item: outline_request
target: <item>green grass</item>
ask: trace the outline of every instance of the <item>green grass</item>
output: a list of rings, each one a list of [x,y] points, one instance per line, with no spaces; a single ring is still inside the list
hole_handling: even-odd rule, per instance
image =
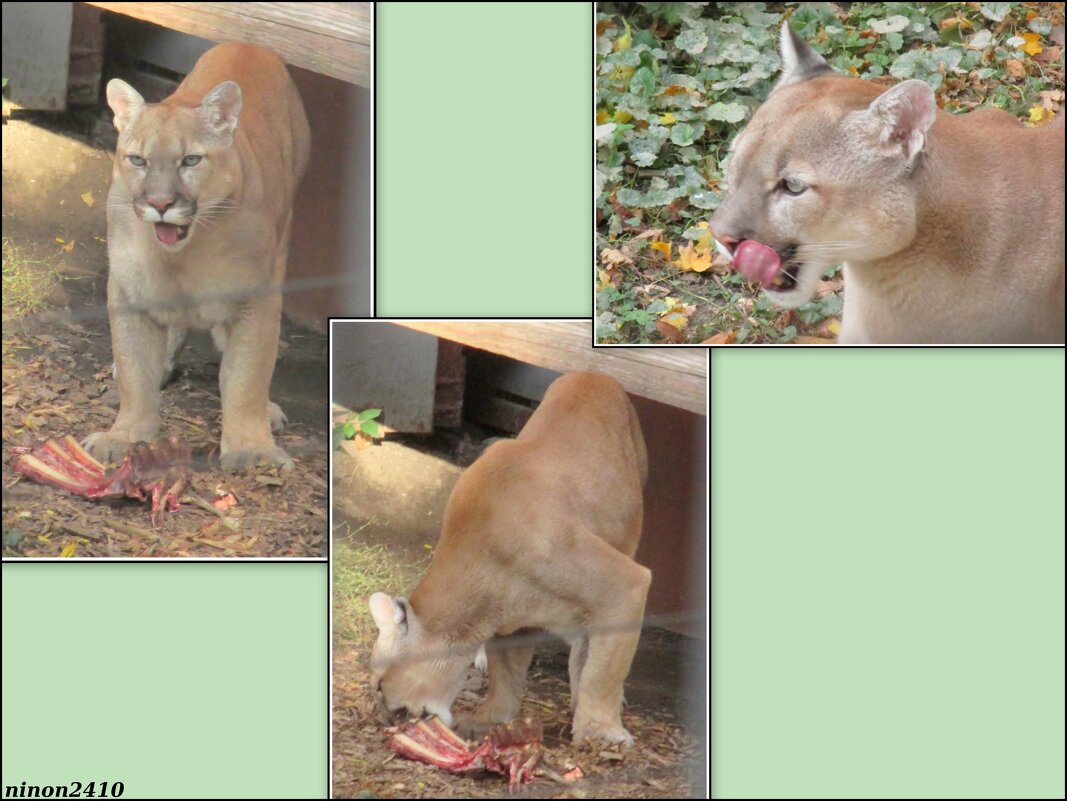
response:
[[[335,538],[333,557],[334,629],[340,639],[360,640],[373,630],[373,624],[367,605],[368,598],[375,592],[382,591],[395,595],[403,595],[413,588],[428,566],[430,554],[427,550],[426,558],[412,563],[403,562],[396,552],[382,546],[369,545],[359,541],[359,529],[348,531],[346,536]],[[348,528],[348,523],[341,523],[341,532]]]
[[[48,308],[50,299],[61,281],[59,268],[49,259],[33,259],[25,251],[6,237],[2,241],[2,280],[3,302],[2,313],[4,321],[21,317]]]

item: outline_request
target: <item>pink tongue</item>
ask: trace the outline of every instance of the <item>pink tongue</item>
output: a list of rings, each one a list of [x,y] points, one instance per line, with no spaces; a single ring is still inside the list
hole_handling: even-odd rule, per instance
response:
[[[733,266],[739,271],[750,281],[759,283],[766,287],[771,285],[781,266],[781,260],[776,251],[768,246],[754,240],[745,240],[735,249],[733,257]]]
[[[181,234],[181,226],[165,223],[155,223],[155,230],[157,238],[160,242],[169,245],[174,245],[179,241]]]

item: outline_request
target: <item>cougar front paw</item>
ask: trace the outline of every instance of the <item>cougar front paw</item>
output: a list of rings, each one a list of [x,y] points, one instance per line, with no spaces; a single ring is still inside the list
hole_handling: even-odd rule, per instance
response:
[[[89,435],[83,439],[82,446],[98,460],[105,464],[121,462],[130,446],[136,441],[148,441],[154,438],[158,432],[157,428],[144,428],[141,437],[127,429],[117,431],[113,429],[106,432],[97,432]]]
[[[468,740],[479,741],[483,738],[488,728],[493,724],[476,713],[470,714],[462,713],[457,715],[454,721],[453,730],[461,737]]]
[[[223,468],[230,470],[266,463],[280,465],[283,470],[290,470],[293,466],[293,461],[282,448],[274,445],[259,447],[248,447],[233,449],[224,448],[220,460]]]
[[[606,743],[621,743],[628,748],[634,745],[634,739],[620,723],[614,724],[600,724],[590,721],[583,721],[576,717],[572,730],[574,743],[579,743],[585,739],[600,741]]]

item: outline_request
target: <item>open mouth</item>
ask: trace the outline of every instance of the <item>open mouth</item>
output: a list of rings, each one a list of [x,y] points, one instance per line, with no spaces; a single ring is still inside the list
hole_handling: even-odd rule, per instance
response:
[[[169,223],[159,222],[154,224],[156,237],[163,244],[172,246],[183,240],[187,237],[190,225],[178,225]]]
[[[790,292],[798,287],[794,267],[791,263],[795,253],[795,246],[787,246],[780,252],[758,241],[749,239],[739,243],[733,252],[733,266],[749,281],[759,284],[770,292]]]

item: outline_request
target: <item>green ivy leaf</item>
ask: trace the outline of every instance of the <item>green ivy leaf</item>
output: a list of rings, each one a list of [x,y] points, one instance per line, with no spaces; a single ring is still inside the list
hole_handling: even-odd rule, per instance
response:
[[[691,203],[698,208],[706,210],[712,210],[718,207],[721,202],[721,196],[713,191],[707,190],[703,190],[691,193],[688,197]],[[703,232],[699,235],[706,235],[707,231],[704,229],[694,229]],[[695,230],[689,228],[686,233],[688,234],[688,230]]]
[[[979,8],[984,17],[1000,23],[1004,19],[1011,9],[1012,3],[981,3]]]
[[[672,126],[670,138],[673,143],[680,146],[685,146],[692,145],[697,134],[697,128],[685,122],[679,122]]]
[[[690,28],[681,32],[675,39],[675,46],[691,55],[696,55],[702,52],[708,44],[708,37],[705,31],[694,28]]]
[[[747,108],[743,105],[739,103],[729,103],[717,102],[708,107],[705,115],[708,120],[716,120],[731,123],[735,123],[740,122],[746,118],[748,114]]]
[[[635,71],[631,79],[629,89],[631,93],[641,96],[647,97],[651,97],[655,90],[655,76],[652,70],[647,67],[641,67]]]

